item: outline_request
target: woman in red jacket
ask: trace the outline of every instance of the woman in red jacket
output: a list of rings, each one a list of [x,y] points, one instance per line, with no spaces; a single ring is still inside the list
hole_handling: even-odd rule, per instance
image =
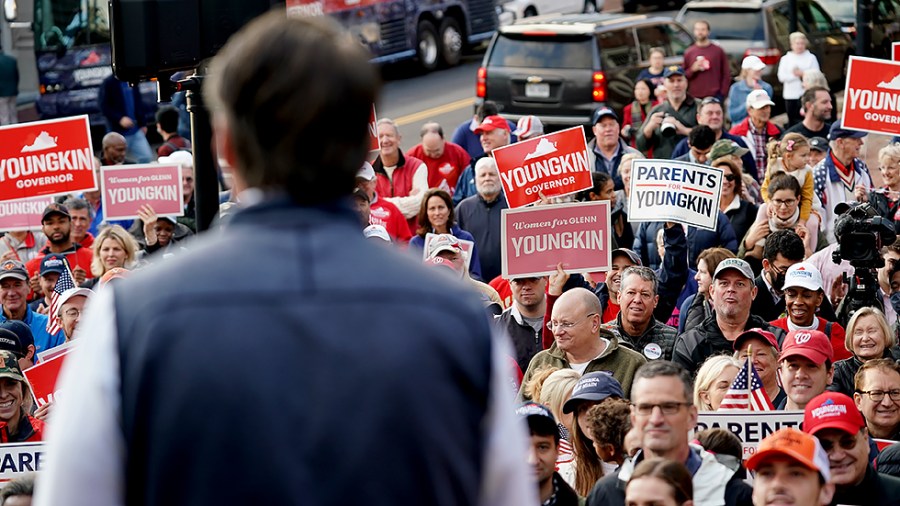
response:
[[[634,94],[635,100],[624,107],[622,118],[622,125],[621,136],[625,139],[629,146],[636,148],[636,141],[637,133],[642,127],[642,125],[648,114],[650,109],[659,103],[653,96],[654,86],[650,80],[639,80],[635,83],[634,90]],[[648,157],[652,157],[652,149],[644,154]]]
[[[41,441],[43,436],[44,422],[31,416],[32,398],[31,390],[22,373],[16,357],[12,352],[5,350],[0,350],[0,443],[7,443],[33,441]]]

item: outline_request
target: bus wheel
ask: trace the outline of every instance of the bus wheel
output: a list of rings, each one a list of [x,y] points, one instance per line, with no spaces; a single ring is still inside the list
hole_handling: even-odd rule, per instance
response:
[[[418,23],[417,36],[417,58],[422,68],[427,71],[432,71],[437,67],[439,54],[439,48],[437,32],[433,24],[427,20],[422,20]]]
[[[448,15],[441,23],[440,30],[441,57],[443,64],[449,67],[456,66],[460,61],[463,49],[463,38],[460,30],[458,20]]]

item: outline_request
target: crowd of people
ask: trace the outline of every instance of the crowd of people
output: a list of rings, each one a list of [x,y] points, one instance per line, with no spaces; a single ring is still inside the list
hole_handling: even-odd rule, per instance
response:
[[[252,23],[216,57],[207,90],[214,103],[219,161],[234,171],[223,209],[242,208],[218,231],[185,241],[195,230],[190,143],[178,133],[178,111],[164,108],[156,119],[165,144],[148,154],[130,88],[109,81],[104,87],[111,126],[96,166],[130,163],[130,153],[184,166],[185,218],[163,218],[146,205],[132,223],[106,220],[97,191],[68,196],[44,209],[41,231],[12,231],[0,238],[0,441],[50,441],[47,472],[38,479],[38,504],[206,504],[243,501],[282,504],[302,496],[316,503],[348,503],[363,496],[377,504],[716,505],[900,504],[900,440],[900,242],[880,245],[874,304],[847,312],[858,296],[847,283],[856,266],[831,261],[854,208],[896,224],[900,191],[900,145],[890,144],[877,154],[884,188],[876,188],[860,152],[864,135],[833,120],[833,93],[816,79],[817,62],[798,33],[778,69],[788,122],[775,124],[772,85],[761,81],[762,61],[749,55],[733,77],[723,50],[708,40],[709,24],[699,20],[682,65],[665,67],[659,50],[635,84],[635,101],[620,112],[601,105],[590,118],[592,187],[574,195],[543,196],[540,204],[609,200],[611,269],[600,276],[568,272],[561,263],[550,276],[502,278],[501,218],[507,203],[492,151],[545,133],[540,117],[526,116],[513,124],[487,101],[447,139],[442,125],[428,121],[411,147],[390,118],[377,121],[378,150],[365,162],[366,121],[379,85],[363,54],[325,20],[286,19],[270,15]],[[670,159],[721,168],[724,174],[716,229],[628,219],[632,163],[641,158]],[[725,410],[729,392],[741,374],[746,385],[757,384],[764,409],[803,411],[802,425],[768,434],[748,460],[738,436],[717,427],[692,434],[700,413]],[[66,398],[36,407],[23,371],[75,337],[78,347],[61,379]],[[222,485],[230,462],[249,462],[267,447],[276,465],[247,469],[244,480],[270,486],[249,490]],[[233,444],[237,414],[253,445]],[[317,76],[297,84],[280,78],[284,72]]]

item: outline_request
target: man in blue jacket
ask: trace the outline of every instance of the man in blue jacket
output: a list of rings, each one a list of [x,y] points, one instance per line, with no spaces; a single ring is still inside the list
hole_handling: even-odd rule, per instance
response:
[[[218,154],[234,171],[242,207],[222,231],[198,238],[190,251],[103,288],[92,300],[80,329],[85,339],[60,380],[67,393],[54,417],[37,505],[139,504],[152,505],[285,504],[449,505],[464,504],[507,505],[538,504],[526,461],[527,431],[516,419],[508,379],[508,343],[494,337],[478,298],[462,285],[363,237],[351,199],[355,176],[368,150],[368,118],[380,85],[365,49],[327,17],[289,17],[274,11],[251,22],[229,40],[211,63],[204,95],[210,99]]]

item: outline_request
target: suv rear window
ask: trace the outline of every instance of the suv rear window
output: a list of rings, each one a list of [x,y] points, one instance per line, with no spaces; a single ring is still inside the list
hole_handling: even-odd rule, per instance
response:
[[[516,34],[501,34],[496,40],[491,53],[489,65],[503,67],[557,68],[564,69],[588,69],[593,67],[593,39],[590,35],[570,37],[550,36],[532,36]]]
[[[714,10],[693,9],[684,11],[684,17],[681,21],[684,26],[691,27],[698,20],[707,20],[711,27],[710,38],[722,40],[764,40],[763,16],[759,10],[733,9],[722,8]]]

